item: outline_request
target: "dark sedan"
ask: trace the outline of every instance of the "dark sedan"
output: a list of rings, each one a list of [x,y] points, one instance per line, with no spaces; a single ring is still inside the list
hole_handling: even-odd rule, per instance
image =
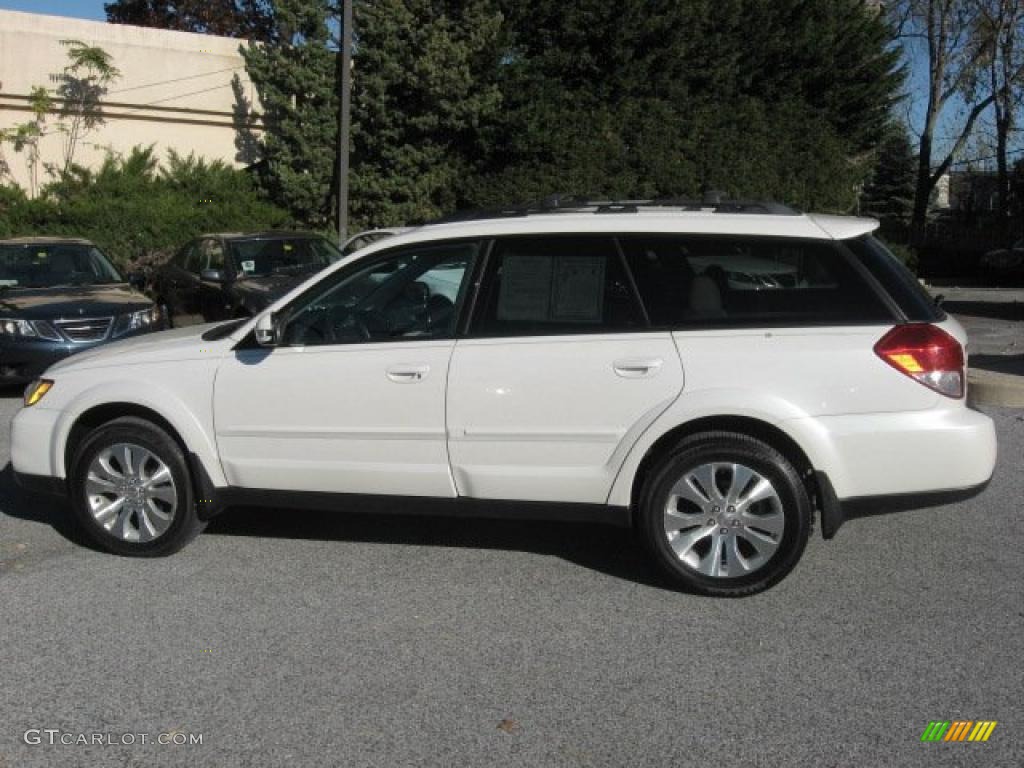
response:
[[[61,238],[26,238],[0,241],[0,382],[24,382],[35,378],[53,363],[69,355],[110,341],[160,329],[164,323],[154,303],[132,287],[96,246],[85,240]]]
[[[153,292],[173,326],[180,326],[253,316],[307,277],[341,258],[341,252],[331,243],[319,235],[290,232],[266,232],[249,234],[207,234],[189,243],[168,263],[157,270],[153,280]]]

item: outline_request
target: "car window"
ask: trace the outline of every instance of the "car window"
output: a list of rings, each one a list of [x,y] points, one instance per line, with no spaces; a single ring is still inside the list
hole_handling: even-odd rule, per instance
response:
[[[290,345],[317,345],[453,337],[458,314],[477,252],[475,242],[410,248],[352,271],[346,270],[326,286],[318,285],[285,311],[284,343]]]
[[[0,286],[9,288],[30,287],[53,287],[67,285],[85,285],[108,284],[122,282],[122,277],[99,249],[91,245],[59,243],[7,244],[0,246]]]
[[[197,243],[192,243],[185,249],[181,263],[183,269],[191,273],[198,274],[201,268],[200,263],[201,263],[199,247]]]
[[[202,242],[201,249],[201,269],[222,270],[225,268],[225,258],[223,245],[220,240],[214,239],[207,239]]]
[[[747,325],[781,325],[815,323],[884,323],[892,320],[892,312],[842,250],[829,242],[783,238],[718,236],[651,236],[621,238],[627,260],[653,325],[661,327],[704,325],[742,326]]]
[[[877,238],[869,235],[842,242],[881,284],[889,295],[898,305],[909,320],[916,322],[934,322],[944,319],[945,314],[937,305],[910,270]]]
[[[642,311],[613,239],[603,237],[526,237],[505,239],[497,242],[490,261],[482,290],[480,309],[471,329],[474,335],[497,336],[578,333],[618,332],[644,329],[646,324]]]
[[[313,237],[273,237],[234,241],[229,244],[233,261],[239,273],[245,277],[266,277],[274,275],[295,275],[315,272],[342,258],[340,251],[325,239]]]

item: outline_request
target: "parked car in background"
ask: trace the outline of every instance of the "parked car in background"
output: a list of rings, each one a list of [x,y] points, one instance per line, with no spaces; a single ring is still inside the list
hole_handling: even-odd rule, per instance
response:
[[[256,316],[200,330],[184,328],[64,362],[31,387],[12,427],[12,464],[23,485],[69,495],[79,523],[92,539],[112,553],[141,556],[169,554],[198,534],[213,514],[230,505],[297,507],[554,518],[634,527],[651,560],[681,587],[713,596],[746,596],[779,582],[799,561],[816,518],[829,539],[850,511],[926,506],[980,492],[991,476],[996,460],[995,430],[990,418],[966,405],[965,330],[926,295],[917,280],[872,235],[874,220],[808,215],[765,204],[575,203],[567,208],[534,207],[428,226],[379,243],[311,278]],[[753,264],[778,283],[768,291],[717,281],[708,271],[749,275]],[[908,522],[893,521],[888,537],[907,535]]]
[[[990,251],[982,255],[979,262],[982,273],[992,276],[1024,276],[1024,239],[1016,242],[1009,248]]]
[[[346,241],[341,249],[343,255],[347,256],[380,240],[410,231],[411,228],[397,227],[395,228],[384,228],[365,231],[351,237]]]
[[[164,328],[163,318],[152,301],[130,284],[95,244],[83,239],[35,237],[0,241],[0,382],[27,382],[39,375],[53,363],[67,356],[110,341]]]
[[[253,316],[310,275],[342,258],[341,252],[327,238],[311,233],[283,232],[229,233],[203,235],[188,243],[168,263],[157,269],[152,281],[151,290],[172,326],[176,327]]]

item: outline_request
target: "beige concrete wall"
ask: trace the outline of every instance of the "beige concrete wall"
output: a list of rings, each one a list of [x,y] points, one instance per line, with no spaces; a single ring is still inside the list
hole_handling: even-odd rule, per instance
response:
[[[234,39],[0,10],[0,130],[31,119],[27,98],[33,85],[43,85],[52,91],[56,86],[49,77],[62,71],[67,62],[67,50],[60,40],[77,39],[107,50],[122,75],[105,96],[103,109],[107,122],[86,138],[74,161],[90,167],[101,161],[106,150],[124,154],[134,146],[155,144],[158,155],[163,159],[169,149],[222,160],[241,167],[256,160],[250,139],[259,132],[258,123],[247,128],[246,107],[258,102],[239,52],[240,41]],[[13,179],[27,189],[29,178],[24,155],[15,153],[9,145],[2,148]],[[43,163],[60,163],[62,138],[55,130],[41,141]],[[51,115],[49,125],[54,126],[59,116]]]

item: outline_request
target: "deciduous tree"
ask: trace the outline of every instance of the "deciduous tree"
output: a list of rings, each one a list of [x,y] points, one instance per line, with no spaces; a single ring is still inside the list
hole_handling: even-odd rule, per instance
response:
[[[256,40],[267,40],[272,28],[272,8],[274,4],[271,0],[115,0],[104,5],[108,21],[115,23],[218,35]]]

